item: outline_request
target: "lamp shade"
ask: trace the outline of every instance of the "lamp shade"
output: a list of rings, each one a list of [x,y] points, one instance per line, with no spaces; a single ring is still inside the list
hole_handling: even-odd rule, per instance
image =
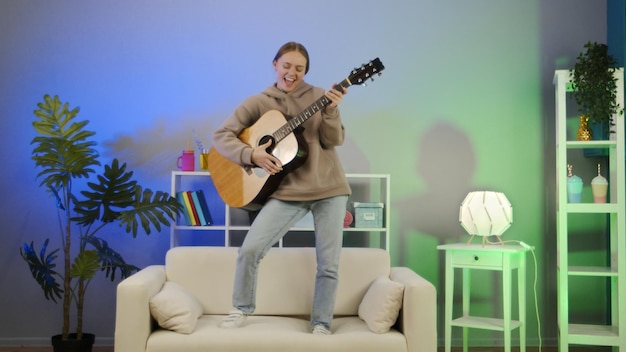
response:
[[[490,236],[494,235],[499,236],[509,228],[512,222],[512,206],[504,194],[500,192],[488,191],[475,191],[468,194],[461,205],[459,219],[461,226],[471,235],[486,236]]]

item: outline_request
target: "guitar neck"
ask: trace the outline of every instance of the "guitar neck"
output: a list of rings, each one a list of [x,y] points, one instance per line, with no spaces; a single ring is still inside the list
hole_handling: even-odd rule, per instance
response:
[[[273,133],[273,136],[277,144],[279,142],[305,122],[316,113],[332,102],[324,95],[296,116],[290,120]],[[334,88],[340,91],[344,88],[350,87],[351,83],[347,77]]]

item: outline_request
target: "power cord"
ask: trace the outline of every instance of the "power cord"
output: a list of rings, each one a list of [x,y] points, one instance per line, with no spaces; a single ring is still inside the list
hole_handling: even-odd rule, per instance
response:
[[[532,255],[534,264],[534,276],[533,289],[535,308],[535,312],[538,325],[537,332],[539,341],[538,352],[541,352],[542,345],[541,330],[541,324],[538,306],[537,293],[537,261],[533,246],[531,246],[526,243],[522,241],[516,240],[507,240],[500,242],[494,242],[487,240],[487,244],[499,244],[510,243],[510,242],[518,244],[524,248],[530,251]]]

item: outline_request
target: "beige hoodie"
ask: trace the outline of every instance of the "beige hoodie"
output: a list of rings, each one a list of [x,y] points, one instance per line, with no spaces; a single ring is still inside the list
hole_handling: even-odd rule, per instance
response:
[[[344,143],[345,133],[338,108],[327,106],[312,116],[302,125],[304,128],[303,135],[308,145],[308,158],[302,166],[287,174],[276,191],[270,197],[291,201],[315,200],[340,195],[350,195],[351,191],[335,148]],[[270,110],[278,110],[288,119],[299,114],[324,95],[325,89],[312,86],[303,81],[292,92],[286,93],[272,85],[259,94],[251,96],[235,109],[232,115],[213,133],[213,145],[224,157],[242,165],[251,165],[252,147],[240,141],[237,137],[242,130],[252,125],[265,113]]]

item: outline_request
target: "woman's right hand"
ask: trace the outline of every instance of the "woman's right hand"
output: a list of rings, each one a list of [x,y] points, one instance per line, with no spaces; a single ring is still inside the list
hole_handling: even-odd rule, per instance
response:
[[[251,156],[251,160],[255,166],[260,167],[268,173],[272,175],[282,171],[282,164],[280,160],[271,154],[267,152],[267,148],[271,147],[272,141],[270,140],[265,143],[265,144],[257,146],[258,147],[254,148]]]

